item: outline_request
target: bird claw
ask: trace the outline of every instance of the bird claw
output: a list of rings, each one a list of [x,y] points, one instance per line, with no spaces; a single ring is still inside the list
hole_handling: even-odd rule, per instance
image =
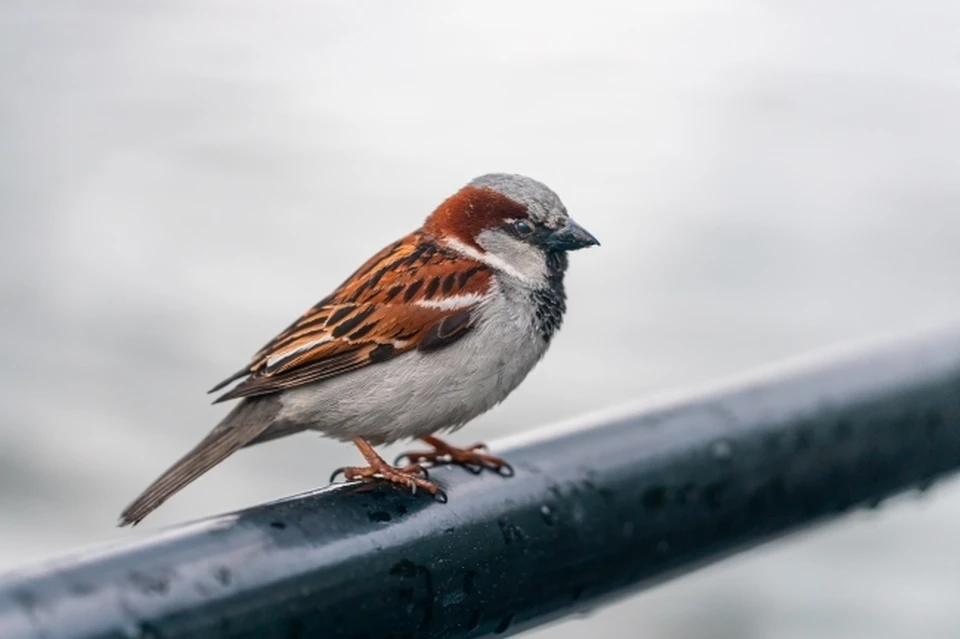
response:
[[[373,478],[377,475],[381,475],[386,471],[389,475],[394,472],[406,475],[412,475],[416,474],[420,475],[425,479],[429,479],[429,471],[424,467],[416,463],[412,463],[402,467],[398,467],[400,463],[396,463],[394,468],[385,469],[370,467],[352,467],[350,466],[340,467],[334,470],[330,477],[330,483],[335,482],[338,475],[343,474],[346,481],[351,481],[355,479],[360,479]]]
[[[495,470],[500,476],[505,477],[512,477],[515,475],[515,471],[513,467],[508,463],[502,460],[503,464]]]
[[[445,444],[436,446],[433,450],[403,452],[395,458],[394,464],[399,465],[405,458],[409,463],[418,465],[425,462],[435,464],[454,464],[462,467],[473,474],[479,475],[486,469],[490,469],[505,477],[510,477],[515,474],[512,466],[500,458],[481,451],[487,451],[488,447],[482,443],[476,443],[466,448],[459,448]]]
[[[434,496],[442,495],[444,503],[447,495],[433,482],[428,481],[429,475],[427,469],[418,464],[412,464],[402,467],[392,467],[385,464],[364,467],[350,466],[337,468],[331,475],[330,482],[334,482],[341,473],[346,481],[373,481],[380,480],[408,487],[414,495],[419,487]]]

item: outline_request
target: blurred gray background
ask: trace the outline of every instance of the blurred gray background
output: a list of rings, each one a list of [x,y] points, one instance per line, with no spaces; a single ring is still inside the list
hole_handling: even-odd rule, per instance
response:
[[[435,205],[474,176],[489,171],[524,172],[551,185],[604,246],[572,256],[567,322],[545,360],[509,400],[462,432],[458,440],[490,439],[669,388],[697,383],[837,341],[960,318],[960,5],[955,0],[564,2],[364,2],[3,0],[0,11],[0,570],[97,541],[135,536],[159,526],[237,508],[323,484],[333,466],[360,460],[352,448],[307,434],[241,452],[182,492],[134,531],[113,527],[120,509],[228,410],[210,406],[205,392],[381,246],[417,226]],[[949,638],[960,636],[960,483],[946,482],[928,493],[756,551],[602,610],[528,636],[680,639]]]

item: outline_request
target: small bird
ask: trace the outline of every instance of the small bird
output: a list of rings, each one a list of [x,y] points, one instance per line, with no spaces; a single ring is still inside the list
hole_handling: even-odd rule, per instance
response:
[[[452,432],[504,400],[542,358],[563,319],[566,306],[564,275],[568,265],[568,252],[600,243],[570,218],[559,197],[543,183],[522,175],[495,173],[479,176],[439,205],[419,229],[377,252],[333,291],[258,351],[248,365],[208,391],[212,393],[243,379],[213,402],[240,400],[209,434],[154,482],[122,512],[119,525],[136,524],[175,493],[239,449],[308,430],[355,445],[368,465],[339,469],[347,480],[384,480],[446,498],[438,486],[427,479],[422,462],[446,460],[476,468],[506,469],[506,462],[485,452],[482,444],[459,449],[435,437],[436,432]],[[407,453],[409,465],[389,465],[372,447],[406,439],[420,439],[432,450]]]

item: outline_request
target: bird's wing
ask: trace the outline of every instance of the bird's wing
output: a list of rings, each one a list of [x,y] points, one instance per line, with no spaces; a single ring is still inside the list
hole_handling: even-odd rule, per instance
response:
[[[365,263],[329,296],[313,307],[256,353],[248,366],[210,390],[214,392],[241,378],[246,378],[234,388],[217,398],[215,402],[266,394],[299,385],[326,379],[388,360],[412,349],[427,351],[447,346],[466,334],[476,322],[476,311],[492,285],[491,273],[483,264],[440,248],[429,238],[414,233],[387,247]]]

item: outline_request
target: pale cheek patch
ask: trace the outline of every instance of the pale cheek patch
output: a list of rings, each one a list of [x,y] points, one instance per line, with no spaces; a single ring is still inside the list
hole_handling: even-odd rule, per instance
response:
[[[538,284],[545,281],[547,270],[546,258],[541,250],[529,244],[499,231],[487,230],[480,233],[477,238],[477,243],[485,249],[487,258],[495,258],[505,264],[509,264],[511,274],[518,274],[519,279],[532,284]]]
[[[482,252],[454,238],[444,238],[444,244],[469,258],[485,264],[494,269],[508,274],[522,280],[524,279],[523,275],[509,264],[504,261],[498,256]]]

